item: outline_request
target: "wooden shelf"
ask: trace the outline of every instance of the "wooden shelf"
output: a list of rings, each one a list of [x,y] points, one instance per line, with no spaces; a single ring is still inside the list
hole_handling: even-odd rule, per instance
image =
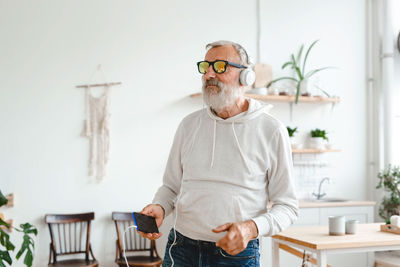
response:
[[[266,101],[290,102],[294,102],[295,100],[295,96],[293,95],[265,95],[249,94],[245,94],[247,97],[259,100]],[[298,102],[302,102],[315,103],[319,102],[332,103],[336,103],[340,102],[340,98],[330,98],[319,96],[311,96],[307,97],[303,96],[299,96]]]
[[[249,94],[245,94],[245,96],[251,98],[263,101],[289,102],[290,103],[295,101],[295,97],[294,95],[288,96],[290,95],[267,95]],[[319,96],[309,96],[311,97],[300,96],[298,100],[299,102],[312,103],[336,103],[340,102],[340,98],[334,97],[336,98],[331,98]],[[194,98],[201,97],[203,93],[195,93],[190,95],[190,97]]]
[[[294,154],[311,154],[315,153],[315,154],[319,153],[332,152],[339,152],[342,150],[336,149],[293,149],[292,152]]]

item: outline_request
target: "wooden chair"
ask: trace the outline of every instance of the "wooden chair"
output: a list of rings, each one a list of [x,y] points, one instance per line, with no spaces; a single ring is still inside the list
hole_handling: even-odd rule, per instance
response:
[[[127,258],[129,266],[145,267],[152,266],[161,266],[162,260],[157,253],[155,241],[144,238],[137,233],[136,229],[132,228],[126,232],[125,237],[125,245]],[[125,229],[134,224],[132,213],[126,212],[112,212],[112,219],[115,224],[117,233],[116,248],[116,256],[115,261],[119,267],[126,267],[126,263],[123,254],[123,250],[122,237],[124,233]]]
[[[47,214],[44,221],[48,224],[51,238],[49,262],[48,266],[55,267],[97,267],[98,263],[93,255],[90,242],[90,224],[94,217],[94,212],[89,213],[75,214]],[[85,254],[85,258],[83,259],[70,258],[59,261],[57,256],[64,256],[66,257],[75,254]],[[91,255],[92,260],[89,259],[89,251]]]

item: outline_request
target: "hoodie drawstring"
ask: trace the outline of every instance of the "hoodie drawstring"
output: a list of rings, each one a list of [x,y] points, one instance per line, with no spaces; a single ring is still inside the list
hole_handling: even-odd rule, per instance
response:
[[[212,154],[210,168],[214,167],[213,166],[214,160],[215,149],[216,135],[216,121],[214,118],[214,126],[213,139]]]
[[[237,145],[241,156],[244,163],[248,171],[250,172],[250,170],[245,157],[240,146],[237,136],[235,131],[234,122],[232,122],[232,128],[233,132],[236,142]]]

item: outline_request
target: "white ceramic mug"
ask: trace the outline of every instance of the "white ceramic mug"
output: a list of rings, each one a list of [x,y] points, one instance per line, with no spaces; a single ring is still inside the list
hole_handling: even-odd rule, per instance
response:
[[[394,215],[390,217],[390,224],[395,226],[400,227],[400,216],[396,215]]]
[[[349,220],[347,221],[346,222],[346,234],[356,234],[357,230],[358,221],[356,220]]]
[[[345,235],[345,216],[331,216],[327,219],[329,219],[329,235]]]

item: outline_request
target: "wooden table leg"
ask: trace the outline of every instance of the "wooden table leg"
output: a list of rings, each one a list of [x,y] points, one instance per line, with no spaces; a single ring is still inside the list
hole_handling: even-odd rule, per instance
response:
[[[279,267],[279,242],[275,239],[272,238],[272,267]]]
[[[317,253],[317,259],[318,267],[327,267],[327,255],[325,250],[318,250]]]

